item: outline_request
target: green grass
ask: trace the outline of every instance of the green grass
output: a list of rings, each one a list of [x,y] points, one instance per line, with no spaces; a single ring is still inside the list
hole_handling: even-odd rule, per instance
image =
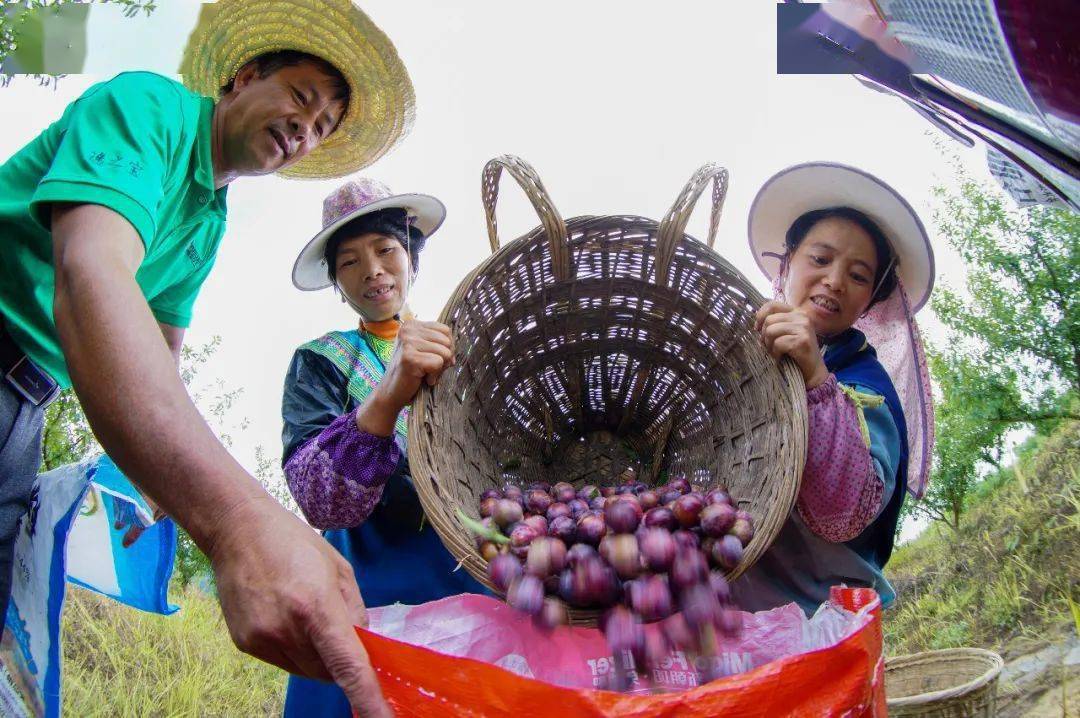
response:
[[[178,592],[172,600],[181,605],[181,611],[168,617],[136,611],[81,589],[69,588],[63,627],[64,674],[63,681],[63,714],[75,716],[103,715],[120,718],[150,716],[191,717],[280,715],[284,697],[285,673],[240,653],[233,647],[216,600],[193,589]]]
[[[900,596],[895,607],[884,614],[886,651],[894,655],[948,647],[980,646],[1008,653],[1011,646],[1044,639],[1075,627],[1072,604],[1080,602],[1080,422],[1062,426],[1015,466],[998,473],[979,486],[957,532],[939,523],[929,527],[919,538],[899,548],[885,570]]]

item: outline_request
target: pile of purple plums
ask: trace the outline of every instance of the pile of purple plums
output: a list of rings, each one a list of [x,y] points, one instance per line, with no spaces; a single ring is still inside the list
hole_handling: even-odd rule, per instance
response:
[[[480,498],[481,523],[471,522],[481,555],[487,560],[490,580],[511,606],[534,617],[539,626],[551,628],[568,622],[567,606],[602,610],[601,626],[615,655],[630,654],[638,665],[654,666],[673,649],[708,653],[717,633],[731,636],[740,632],[740,617],[723,574],[739,565],[755,530],[749,513],[735,508],[728,493],[720,488],[705,492],[694,488],[685,478],[676,478],[657,488],[633,480],[614,487],[583,486],[577,489],[568,483],[534,483],[523,489],[513,484],[485,491]],[[644,631],[642,623],[660,622],[661,631]]]

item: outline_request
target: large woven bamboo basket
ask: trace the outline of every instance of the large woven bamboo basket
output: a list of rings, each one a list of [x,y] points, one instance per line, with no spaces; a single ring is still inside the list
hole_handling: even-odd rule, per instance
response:
[[[973,648],[959,648],[925,652],[892,658],[886,661],[885,678],[888,712],[892,718],[993,718],[996,714],[996,687],[1003,664],[1002,658],[994,652]]]
[[[414,403],[408,425],[410,467],[424,510],[449,550],[475,578],[490,587],[485,563],[455,512],[478,518],[478,495],[508,481],[611,485],[627,466],[648,483],[681,474],[700,486],[727,488],[738,506],[751,512],[757,530],[732,578],[758,559],[775,538],[794,504],[804,463],[807,431],[805,388],[796,366],[788,359],[778,364],[767,353],[753,329],[753,315],[764,299],[735,268],[711,249],[727,187],[727,171],[709,164],[696,171],[661,222],[635,216],[580,216],[564,222],[532,167],[514,156],[502,156],[485,165],[482,185],[492,256],[466,277],[447,303],[440,320],[452,328],[457,360],[434,387],[423,387]],[[504,169],[519,183],[539,215],[542,226],[500,248],[495,213],[500,175]],[[708,246],[683,234],[696,201],[711,181],[713,188]],[[593,612],[575,611],[570,618],[579,624],[595,620]]]

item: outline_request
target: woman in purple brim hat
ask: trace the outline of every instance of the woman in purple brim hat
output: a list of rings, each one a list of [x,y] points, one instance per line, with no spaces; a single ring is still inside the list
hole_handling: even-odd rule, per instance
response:
[[[445,208],[435,197],[418,194],[393,195],[379,183],[360,179],[343,185],[324,201],[323,228],[302,250],[293,268],[293,282],[301,291],[333,287],[358,315],[358,327],[343,331],[332,331],[297,348],[286,377],[283,404],[283,469],[291,492],[306,517],[351,563],[367,608],[396,603],[417,604],[461,593],[487,593],[486,589],[458,567],[425,517],[410,477],[406,455],[406,408],[424,381],[433,384],[454,359],[450,330],[441,323],[402,319],[423,246],[444,220]],[[339,687],[293,676],[289,679],[285,716],[351,716],[348,702]]]

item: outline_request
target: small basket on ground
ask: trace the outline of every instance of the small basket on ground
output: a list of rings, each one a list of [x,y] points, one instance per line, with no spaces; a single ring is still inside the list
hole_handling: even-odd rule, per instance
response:
[[[996,693],[998,678],[1004,662],[997,653],[972,647],[924,652],[891,658],[886,661],[885,678],[888,711],[890,718],[993,718],[996,714]]]
[[[751,512],[757,530],[732,578],[760,557],[776,536],[794,504],[803,467],[807,434],[805,388],[796,366],[787,358],[779,364],[769,356],[753,328],[753,316],[764,299],[739,272],[712,249],[727,184],[727,170],[708,164],[695,173],[661,222],[634,216],[580,216],[564,222],[532,167],[516,157],[504,156],[488,162],[483,174],[483,197],[493,255],[464,279],[439,318],[452,328],[457,360],[434,387],[422,387],[409,416],[409,460],[423,509],[449,550],[473,576],[490,587],[485,562],[455,512],[477,518],[479,494],[510,481],[610,485],[628,465],[648,484],[681,474],[698,486],[727,488],[737,506]],[[495,213],[499,179],[504,169],[519,183],[539,215],[542,226],[500,248]],[[708,246],[683,233],[700,193],[713,184]],[[595,621],[595,612],[571,611],[573,622]]]

